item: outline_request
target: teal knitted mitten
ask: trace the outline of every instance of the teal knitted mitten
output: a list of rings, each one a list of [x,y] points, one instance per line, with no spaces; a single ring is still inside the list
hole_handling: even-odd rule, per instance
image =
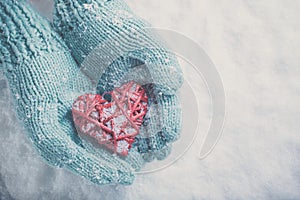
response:
[[[102,149],[96,150],[89,148],[83,146],[74,128],[71,112],[72,102],[87,89],[90,84],[89,80],[82,77],[78,80],[78,67],[61,38],[51,29],[50,25],[25,3],[22,1],[12,1],[0,0],[0,66],[8,80],[16,108],[18,118],[23,122],[29,137],[38,151],[45,160],[52,165],[66,168],[76,173],[97,184],[109,184],[113,183],[128,184],[132,183],[134,176],[132,172],[139,169],[143,164],[143,160],[141,156],[138,152],[131,152],[130,155],[123,159],[108,152]]]
[[[117,59],[112,59],[113,63],[107,64],[105,59],[98,59],[96,64],[99,69],[99,80],[97,89],[100,94],[109,91],[127,81],[132,79],[143,85],[147,92],[149,97],[149,110],[145,118],[145,122],[141,128],[140,133],[137,137],[133,149],[141,153],[146,161],[150,161],[154,159],[164,159],[170,151],[170,143],[177,139],[179,135],[181,127],[181,112],[176,92],[183,82],[182,72],[174,54],[166,49],[159,37],[148,29],[149,24],[135,15],[126,4],[123,0],[55,0],[55,5],[54,26],[65,40],[78,64],[85,64],[91,54],[98,55],[103,58],[117,55]],[[139,67],[144,64],[147,67]]]

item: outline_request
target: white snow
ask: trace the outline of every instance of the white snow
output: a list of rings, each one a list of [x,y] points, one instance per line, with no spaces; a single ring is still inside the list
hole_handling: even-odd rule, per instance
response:
[[[0,156],[1,162],[0,166],[1,174],[0,191],[3,197],[18,199],[123,199],[225,199],[300,199],[300,95],[300,12],[300,1],[296,0],[229,0],[225,1],[209,0],[126,0],[138,15],[148,20],[153,26],[176,30],[191,38],[204,48],[217,67],[222,77],[227,96],[227,118],[222,138],[212,153],[204,161],[197,158],[201,141],[197,139],[183,157],[171,166],[154,173],[139,175],[132,186],[96,186],[66,170],[49,167],[41,160],[11,113],[12,107],[6,104],[10,101],[4,80],[0,80],[0,121],[1,135]],[[199,83],[199,109],[202,110],[200,124],[205,133],[209,124],[209,98],[204,83]],[[31,0],[45,15],[50,16],[49,7],[53,3],[49,0]]]

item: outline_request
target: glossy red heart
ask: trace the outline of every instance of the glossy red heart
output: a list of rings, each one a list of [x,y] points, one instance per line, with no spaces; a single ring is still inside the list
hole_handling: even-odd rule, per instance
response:
[[[122,85],[122,86],[104,94],[102,96],[98,94],[85,94],[79,97],[74,101],[72,109],[73,119],[78,132],[82,136],[86,138],[95,144],[96,143],[106,147],[116,153],[123,155],[127,155],[137,134],[139,134],[139,130],[147,111],[148,103],[148,98],[143,88],[138,84],[132,81]],[[111,101],[109,101],[104,98],[105,95],[111,95]]]

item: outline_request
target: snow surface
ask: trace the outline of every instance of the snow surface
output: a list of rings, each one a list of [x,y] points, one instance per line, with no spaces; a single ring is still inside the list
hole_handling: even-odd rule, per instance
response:
[[[6,105],[10,100],[5,80],[0,77],[0,123],[1,133],[0,156],[0,185],[1,199],[123,199],[269,199],[300,199],[300,95],[300,12],[300,0],[229,0],[225,1],[209,0],[126,0],[136,13],[147,20],[155,26],[179,31],[192,39],[202,46],[213,61],[221,74],[226,92],[227,102],[227,114],[225,128],[221,139],[212,153],[204,161],[197,158],[201,141],[197,140],[183,157],[174,164],[167,168],[154,173],[139,175],[132,186],[96,186],[81,178],[63,169],[52,168],[45,164],[37,154],[20,127],[15,121],[15,116],[11,113],[12,107]],[[200,100],[200,108],[203,112],[200,127],[207,130],[209,123],[207,104],[209,97],[203,83],[199,82],[200,92],[196,95]],[[51,0],[31,0],[45,16],[51,16]]]

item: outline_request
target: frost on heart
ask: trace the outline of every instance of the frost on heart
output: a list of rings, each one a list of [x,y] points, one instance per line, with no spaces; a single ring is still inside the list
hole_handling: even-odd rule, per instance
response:
[[[139,132],[140,127],[146,114],[148,105],[148,97],[143,88],[138,84],[133,81],[130,81],[122,86],[104,94],[102,96],[98,94],[85,94],[79,97],[74,101],[72,109],[73,119],[78,132],[81,135],[88,138],[91,142],[99,144],[106,147],[116,153],[123,155],[127,155],[136,136]],[[104,98],[105,95],[111,95],[111,100],[109,101]]]

